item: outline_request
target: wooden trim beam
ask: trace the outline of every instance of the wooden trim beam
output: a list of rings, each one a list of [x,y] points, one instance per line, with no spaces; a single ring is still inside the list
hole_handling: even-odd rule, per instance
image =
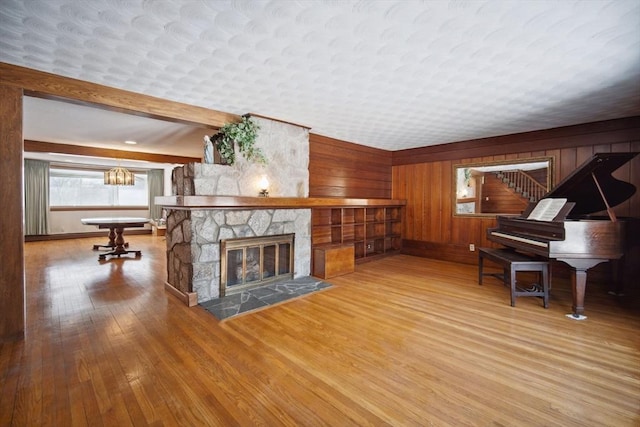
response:
[[[4,205],[0,217],[0,228],[2,236],[0,240],[0,252],[3,258],[0,264],[0,342],[24,339],[25,319],[24,246],[23,241],[23,203],[22,199],[23,177],[22,116],[23,93],[21,89],[0,84],[0,156],[0,170],[2,181],[0,188],[0,199]]]
[[[487,156],[531,152],[534,145],[536,151],[572,148],[588,145],[605,145],[631,141],[637,139],[640,129],[640,116],[630,117],[537,131],[471,140],[396,151],[392,152],[392,162],[393,166],[445,161]]]
[[[381,199],[332,198],[308,198],[286,197],[265,197],[227,196],[161,196],[155,198],[156,204],[168,207],[181,208],[249,208],[270,209],[274,208],[291,209],[301,209],[319,207],[370,207],[396,205],[404,206],[407,200]]]
[[[39,152],[69,154],[76,155],[98,157],[120,159],[148,161],[158,163],[181,164],[201,162],[201,158],[186,157],[161,154],[137,152],[132,151],[108,149],[104,148],[81,146],[67,144],[53,143],[29,140],[24,140],[24,152]]]
[[[94,107],[152,118],[208,127],[219,128],[229,122],[238,122],[241,118],[237,115],[200,107],[106,86],[0,62],[0,84],[11,86],[23,89],[26,95],[49,99],[61,100]]]

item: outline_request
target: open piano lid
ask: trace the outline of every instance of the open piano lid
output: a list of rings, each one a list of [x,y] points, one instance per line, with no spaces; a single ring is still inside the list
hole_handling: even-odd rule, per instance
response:
[[[554,189],[547,193],[544,197],[565,198],[570,202],[575,202],[575,206],[571,211],[571,216],[585,215],[606,210],[607,206],[600,193],[594,179],[596,178],[610,207],[613,207],[627,200],[635,193],[636,189],[633,184],[616,179],[612,176],[613,172],[636,156],[639,152],[630,152],[626,153],[596,153],[587,161],[558,184]]]

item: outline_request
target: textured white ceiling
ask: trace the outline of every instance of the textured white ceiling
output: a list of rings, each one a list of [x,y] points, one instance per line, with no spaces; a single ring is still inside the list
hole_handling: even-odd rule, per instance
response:
[[[548,128],[640,114],[640,2],[636,0],[542,1],[477,0],[427,1],[290,1],[46,0],[40,1],[0,0],[0,61],[236,114],[251,112],[313,127],[312,132],[365,145],[393,150]]]

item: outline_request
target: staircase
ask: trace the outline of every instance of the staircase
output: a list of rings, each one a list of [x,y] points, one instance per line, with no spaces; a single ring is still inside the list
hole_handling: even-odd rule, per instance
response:
[[[542,196],[548,192],[548,189],[524,171],[518,170],[514,171],[500,171],[496,172],[496,177],[504,183],[504,185],[508,187],[517,194],[533,203],[537,202]]]

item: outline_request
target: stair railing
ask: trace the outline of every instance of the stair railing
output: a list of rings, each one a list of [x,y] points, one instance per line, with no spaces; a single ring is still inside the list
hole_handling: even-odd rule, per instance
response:
[[[537,181],[530,175],[524,171],[520,170],[514,171],[502,171],[497,173],[497,177],[501,179],[505,184],[524,197],[529,199],[530,202],[537,202],[542,196],[548,192],[548,189]]]

